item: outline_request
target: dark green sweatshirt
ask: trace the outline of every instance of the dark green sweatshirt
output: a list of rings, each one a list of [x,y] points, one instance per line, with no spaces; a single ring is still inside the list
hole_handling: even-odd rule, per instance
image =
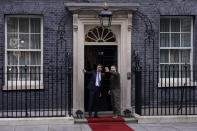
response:
[[[120,89],[120,74],[117,72],[109,72],[110,74],[110,89]]]

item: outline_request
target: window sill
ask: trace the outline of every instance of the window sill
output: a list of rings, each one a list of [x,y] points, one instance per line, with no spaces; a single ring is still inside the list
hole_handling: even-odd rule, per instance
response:
[[[19,90],[37,90],[44,89],[43,82],[35,81],[31,81],[31,83],[29,82],[25,82],[17,83],[13,81],[14,82],[9,82],[4,85],[3,86],[2,90],[4,91]]]

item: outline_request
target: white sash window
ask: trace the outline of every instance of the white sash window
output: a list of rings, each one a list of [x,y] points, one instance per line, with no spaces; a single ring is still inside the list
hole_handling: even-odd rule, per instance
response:
[[[5,90],[16,89],[16,88],[21,89],[28,88],[23,86],[25,85],[28,86],[32,85],[31,89],[32,88],[38,88],[34,85],[41,85],[42,81],[42,46],[43,40],[42,36],[43,32],[42,21],[42,17],[40,16],[28,16],[30,15],[25,16],[7,15],[5,21],[5,26],[6,24],[5,31],[5,64],[5,84],[4,88]]]
[[[163,82],[163,86],[165,83],[165,86],[170,84],[171,82],[171,87],[174,82],[174,86],[180,86],[184,84],[192,79],[192,66],[193,46],[193,21],[192,17],[186,16],[177,16],[169,17],[165,16],[167,17],[161,17],[160,22],[160,74],[160,87]]]

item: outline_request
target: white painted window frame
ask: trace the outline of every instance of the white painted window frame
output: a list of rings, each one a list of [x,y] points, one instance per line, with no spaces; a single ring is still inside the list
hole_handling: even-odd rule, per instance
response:
[[[191,73],[191,79],[187,78],[161,78],[161,75],[159,71],[159,80],[158,87],[171,87],[188,86],[192,86],[197,85],[197,82],[194,81],[192,75],[193,77],[193,26],[193,17],[191,16],[161,16],[160,19],[163,18],[170,19],[170,24],[169,28],[170,28],[169,32],[159,32],[159,52],[162,49],[169,49],[167,50],[174,49],[181,49],[179,50],[186,49],[190,49],[190,63],[189,63],[191,67],[190,66],[192,72]],[[180,46],[181,44],[181,33],[191,33],[191,37],[190,38],[191,42],[191,46],[189,47],[160,47],[160,34],[163,33],[180,33]],[[171,19],[173,18],[191,18],[191,32],[182,32],[181,29],[181,22],[180,25],[180,32],[171,32]],[[178,63],[170,63],[170,50],[169,52],[169,63],[160,63],[160,58],[159,61],[159,70],[161,64],[165,65],[165,64],[169,65],[172,64],[176,64],[180,65],[181,64],[185,64],[180,62]],[[171,44],[171,34],[170,36],[170,46]],[[160,52],[159,54],[159,59],[160,57]],[[180,76],[180,71],[179,74]]]
[[[3,88],[3,90],[22,90],[29,89],[27,90],[34,89],[42,89],[44,88],[43,83],[43,16],[39,15],[6,15],[5,18],[5,58],[4,68],[5,76],[5,80]],[[9,17],[24,18],[40,18],[41,26],[41,32],[39,33],[41,38],[40,49],[7,49],[7,20]],[[39,65],[41,69],[40,70],[40,81],[30,80],[32,81],[26,80],[28,81],[7,81],[7,72],[8,60],[7,62],[8,57],[7,52],[9,51],[28,51],[26,52],[40,51],[41,53],[41,65]],[[39,66],[37,65],[30,65],[33,66]],[[30,36],[30,33],[26,33],[29,34]],[[30,24],[29,27],[30,29]],[[19,38],[18,41],[19,43]],[[18,31],[17,33],[19,33]],[[25,34],[24,32],[23,34]]]

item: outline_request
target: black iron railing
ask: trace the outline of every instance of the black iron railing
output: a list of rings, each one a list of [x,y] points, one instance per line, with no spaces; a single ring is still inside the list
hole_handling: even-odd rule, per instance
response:
[[[135,112],[140,115],[146,116],[159,115],[196,115],[197,113],[197,79],[196,74],[197,76],[197,70],[193,69],[194,70],[190,69],[187,65],[179,69],[175,68],[175,66],[169,67],[171,66],[165,66],[165,68],[159,69],[155,69],[153,70],[150,66],[145,69],[147,70],[143,70],[140,68],[136,69],[135,74]]]
[[[60,67],[32,67],[23,66],[19,67],[14,67],[0,68],[0,117],[2,118],[17,117],[44,117],[67,116],[71,115],[72,105],[72,67],[68,66]]]

